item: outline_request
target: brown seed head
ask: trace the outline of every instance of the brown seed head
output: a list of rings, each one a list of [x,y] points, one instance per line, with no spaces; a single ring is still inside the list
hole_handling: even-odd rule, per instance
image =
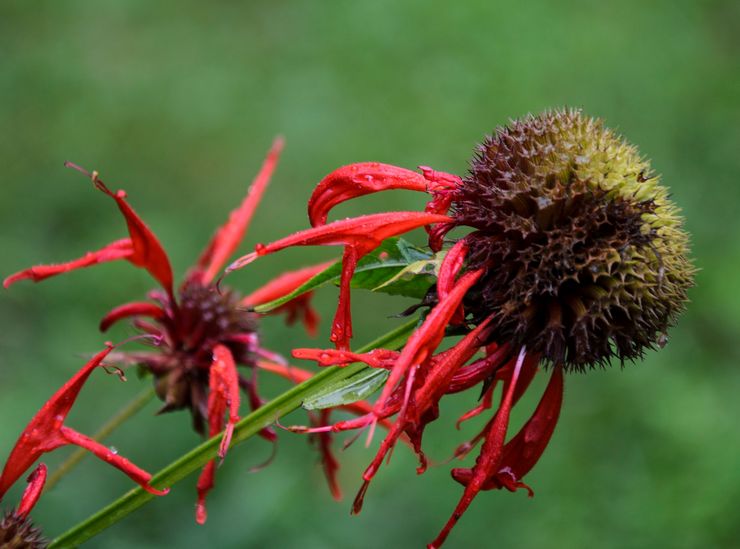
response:
[[[522,345],[542,356],[545,361],[578,370],[606,363],[612,355],[622,360],[639,357],[645,349],[660,345],[687,300],[687,289],[693,285],[694,268],[688,259],[688,236],[682,229],[679,211],[637,150],[595,119],[584,116],[579,110],[559,110],[527,117],[500,128],[480,146],[452,208],[457,224],[477,229],[466,237],[470,246],[469,267],[486,269],[486,273],[467,300],[467,308],[478,321],[495,312],[495,340]]]

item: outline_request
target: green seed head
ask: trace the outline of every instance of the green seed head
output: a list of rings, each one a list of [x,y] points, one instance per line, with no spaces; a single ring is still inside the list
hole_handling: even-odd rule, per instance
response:
[[[495,312],[495,340],[524,346],[540,354],[545,361],[580,370],[607,362],[612,355],[622,360],[640,356],[645,349],[663,345],[668,327],[673,324],[687,301],[687,289],[693,285],[694,268],[688,258],[688,241],[679,212],[647,162],[636,149],[597,120],[583,115],[579,110],[556,110],[518,120],[498,129],[480,145],[452,209],[457,223],[477,229],[468,236],[470,268],[484,268],[486,273],[469,298],[468,310],[479,320]]]

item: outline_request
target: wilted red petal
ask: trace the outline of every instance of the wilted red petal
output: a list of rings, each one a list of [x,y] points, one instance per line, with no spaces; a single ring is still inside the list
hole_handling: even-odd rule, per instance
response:
[[[235,423],[239,421],[238,411],[240,402],[238,374],[232,353],[226,346],[219,344],[213,347],[213,360],[209,372],[209,388],[208,409],[210,436],[214,436],[224,429],[224,413],[228,411],[228,419],[219,451],[219,457],[223,459],[228,448]]]
[[[100,330],[104,332],[113,324],[124,318],[143,316],[159,319],[165,316],[165,312],[158,305],[147,302],[132,302],[115,307],[104,316],[100,323]]]
[[[469,272],[462,276],[447,296],[443,299],[430,311],[421,327],[412,334],[393,368],[376,404],[376,410],[381,410],[392,391],[409,369],[415,365],[424,363],[439,345],[451,318],[460,303],[469,289],[475,284],[482,274],[481,270]]]
[[[413,448],[421,461],[416,473],[421,474],[426,468],[426,459],[421,449],[421,439],[425,426],[437,416],[437,406],[456,370],[476,353],[481,346],[480,336],[487,328],[491,318],[488,318],[468,334],[452,348],[431,359],[433,364],[420,384],[413,383],[417,368],[411,369],[404,388],[404,394],[398,415],[373,460],[363,474],[363,484],[355,499],[352,512],[356,514],[360,512],[370,483],[385,458],[393,449],[400,436],[405,433],[408,437]]]
[[[330,210],[337,205],[353,198],[381,191],[395,189],[402,189],[426,192],[429,183],[424,176],[416,172],[395,166],[376,162],[365,162],[344,166],[332,172],[322,179],[313,192],[308,204],[308,214],[312,226],[324,225]]]
[[[119,469],[148,491],[155,494],[166,494],[167,490],[159,491],[148,485],[151,475],[111,451],[106,447],[64,426],[63,423],[84,384],[94,369],[98,367],[114,347],[110,344],[108,348],[98,353],[76,374],[68,381],[46,402],[24,430],[13,448],[0,477],[0,500],[7,491],[32,465],[41,455],[68,444],[78,445],[92,452],[97,456]]]
[[[28,279],[38,282],[47,278],[74,270],[87,267],[105,262],[123,259],[130,259],[135,250],[130,239],[121,239],[110,244],[99,250],[87,253],[82,257],[65,263],[50,265],[40,265],[32,267],[9,276],[3,281],[3,285],[6,289],[11,285],[21,280]]]
[[[466,241],[463,239],[457,242],[446,254],[440,266],[437,282],[437,289],[438,297],[441,301],[451,291],[455,283],[456,277],[462,268],[466,256],[468,251],[468,246]],[[464,320],[464,312],[462,303],[458,308],[450,321],[453,324],[461,324]]]
[[[293,246],[320,245],[345,245],[342,268],[338,306],[332,325],[330,340],[340,349],[348,349],[352,333],[349,285],[358,261],[377,247],[386,239],[432,223],[446,222],[452,219],[446,216],[416,212],[395,212],[386,214],[374,214],[339,221],[299,232],[267,245],[258,245],[254,252],[238,259],[226,269],[227,273],[245,266],[259,257]]]
[[[225,345],[219,344],[213,347],[213,359],[209,372],[208,420],[209,426],[209,436],[213,437],[224,430],[218,454],[220,458],[224,458],[229,447],[235,423],[239,421],[238,410],[240,401],[238,372],[231,352]],[[197,487],[196,521],[200,524],[205,523],[207,516],[205,502],[208,492],[214,487],[215,465],[215,460],[210,460],[205,466],[198,480]],[[224,421],[224,415],[228,410],[228,421]]]
[[[27,479],[28,485],[24,491],[16,513],[19,517],[26,518],[36,504],[42,492],[47,476],[47,468],[44,463],[40,463],[35,470],[31,473]]]
[[[449,394],[460,392],[468,389],[488,378],[492,373],[498,369],[509,354],[510,348],[508,344],[496,348],[485,357],[459,369],[453,377],[448,387],[447,392]]]
[[[434,548],[440,547],[447,537],[451,530],[467,509],[472,501],[490,477],[498,471],[502,459],[504,443],[508,426],[511,408],[519,374],[526,355],[524,347],[522,348],[511,376],[508,382],[499,408],[489,430],[486,434],[481,452],[472,470],[472,474],[461,498],[452,515],[436,539],[428,546]]]
[[[90,177],[97,188],[115,200],[126,221],[133,248],[133,253],[127,259],[135,265],[144,268],[172,295],[173,276],[171,266],[167,255],[157,238],[154,234],[127,202],[125,191],[119,190],[114,193],[98,178],[97,172],[88,173],[80,167],[68,162],[66,165],[84,173]]]
[[[451,381],[462,365],[470,359],[481,347],[483,341],[487,335],[486,331],[493,317],[492,314],[472,330],[462,339],[450,349],[434,358],[433,366],[427,374],[422,385],[419,390],[414,396],[414,401],[418,412],[423,414],[423,409],[436,404],[443,395],[447,393]]]
[[[558,420],[563,398],[563,373],[561,367],[555,367],[547,387],[534,413],[517,435],[510,440],[505,446],[497,478],[499,484],[504,486],[511,490],[517,488],[519,482],[534,466],[540,458],[552,435]]]
[[[260,170],[251,185],[245,198],[239,208],[232,211],[226,224],[219,228],[197,263],[203,272],[201,281],[206,284],[211,282],[240,244],[263,194],[269,183],[276,166],[284,144],[283,137],[278,137],[274,141],[270,150]]]
[[[201,525],[206,523],[207,518],[207,512],[205,504],[205,499],[209,491],[213,488],[214,484],[215,469],[216,465],[215,460],[210,460],[204,467],[199,477],[197,484],[197,492],[198,494],[196,506],[196,522]]]

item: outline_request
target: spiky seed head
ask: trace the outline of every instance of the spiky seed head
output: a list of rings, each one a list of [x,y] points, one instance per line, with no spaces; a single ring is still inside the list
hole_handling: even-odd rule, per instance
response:
[[[34,526],[28,518],[20,516],[13,511],[5,513],[0,522],[0,547],[6,549],[45,549],[48,545],[48,541],[44,539],[40,530]]]
[[[580,110],[556,110],[510,122],[508,126],[499,128],[479,146],[452,208],[456,223],[477,229],[466,237],[470,245],[469,266],[487,270],[467,301],[468,310],[479,320],[494,312],[495,340],[523,344],[546,361],[579,370],[606,363],[613,356],[623,360],[639,357],[645,349],[664,343],[666,331],[684,307],[695,270],[688,258],[688,239],[677,207],[669,200],[668,192],[635,148],[603,125],[602,121],[583,115]]]

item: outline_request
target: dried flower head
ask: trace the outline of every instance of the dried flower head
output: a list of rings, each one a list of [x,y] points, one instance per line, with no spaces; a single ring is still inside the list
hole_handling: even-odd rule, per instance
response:
[[[612,355],[622,360],[635,358],[658,343],[683,309],[694,270],[687,258],[688,240],[676,208],[637,150],[598,121],[575,110],[562,110],[527,117],[500,128],[480,145],[470,171],[456,191],[450,207],[455,224],[474,228],[475,232],[467,236],[469,268],[485,270],[485,275],[466,301],[466,309],[479,321],[495,311],[493,339],[527,346],[545,360],[574,370],[605,363]]]

